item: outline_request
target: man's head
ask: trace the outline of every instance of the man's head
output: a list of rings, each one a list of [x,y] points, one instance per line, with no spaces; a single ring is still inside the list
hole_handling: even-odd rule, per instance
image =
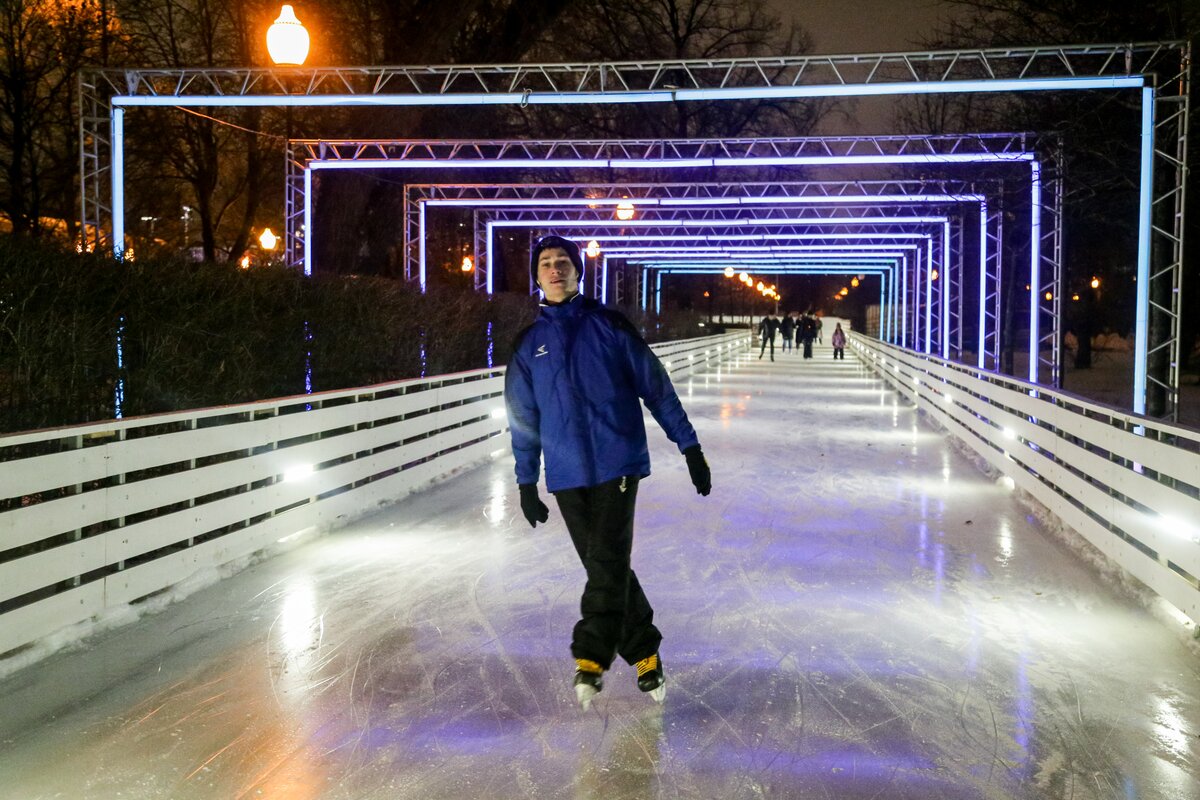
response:
[[[557,235],[548,235],[538,240],[533,247],[531,262],[531,275],[549,302],[558,303],[577,293],[579,284],[583,274],[583,265],[578,246],[573,242]]]

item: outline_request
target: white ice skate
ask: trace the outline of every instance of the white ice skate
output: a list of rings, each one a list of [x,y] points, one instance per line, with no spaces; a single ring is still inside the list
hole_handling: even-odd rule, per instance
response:
[[[649,694],[657,703],[664,703],[666,690],[665,685],[665,677],[661,659],[657,653],[638,662],[635,666],[637,673],[637,685],[641,691]]]
[[[576,659],[576,670],[574,680],[575,695],[583,711],[587,711],[596,695],[603,689],[603,669],[598,663],[584,659]]]

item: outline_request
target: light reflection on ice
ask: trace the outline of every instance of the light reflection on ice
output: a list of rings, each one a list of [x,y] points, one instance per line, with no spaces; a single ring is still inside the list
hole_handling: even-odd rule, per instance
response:
[[[1162,696],[1155,698],[1154,734],[1159,743],[1168,750],[1174,756],[1181,759],[1190,759],[1190,738],[1187,731],[1188,727],[1171,699]]]
[[[484,514],[493,528],[507,527],[507,504],[506,500],[509,487],[508,482],[496,475],[489,488],[489,501]]]
[[[277,622],[278,639],[277,659],[274,663],[276,696],[300,707],[306,702],[322,634],[323,623],[317,612],[316,590],[311,575],[299,572],[287,581]]]
[[[1003,566],[1007,566],[1010,560],[1013,556],[1013,539],[1011,527],[1007,517],[1000,517],[999,524],[999,543],[1000,555],[997,559]]]
[[[280,640],[286,656],[290,658],[299,658],[316,644],[316,608],[315,589],[309,575],[301,574],[290,579],[284,596],[280,617]]]

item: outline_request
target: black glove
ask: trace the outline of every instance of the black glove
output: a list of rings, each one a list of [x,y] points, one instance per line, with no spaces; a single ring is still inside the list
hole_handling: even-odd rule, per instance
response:
[[[521,511],[532,527],[536,528],[537,522],[547,523],[549,515],[549,509],[539,498],[537,484],[524,484],[519,486]]]
[[[712,486],[710,469],[699,444],[686,448],[683,453],[685,457],[691,480],[696,489],[697,493],[706,497],[711,491]]]

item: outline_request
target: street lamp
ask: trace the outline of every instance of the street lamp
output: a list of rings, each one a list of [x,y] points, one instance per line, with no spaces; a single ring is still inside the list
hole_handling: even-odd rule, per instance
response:
[[[464,255],[461,264],[461,272],[468,273],[474,270],[474,262],[471,255]]]
[[[635,214],[635,209],[633,204],[629,202],[621,202],[616,207],[615,215],[618,220],[625,221],[631,220]]]
[[[724,274],[726,278],[730,278],[734,277],[735,272],[732,266],[727,266],[724,270]]]
[[[1097,277],[1093,277],[1090,283],[1092,289],[1098,289],[1100,285],[1100,281]]]
[[[599,242],[595,240],[591,240],[587,245],[586,250],[586,255],[590,258],[595,258],[601,253]]]
[[[266,43],[269,56],[276,66],[302,66],[306,59],[310,48],[310,38],[308,32],[296,16],[291,4],[283,4],[279,16],[268,29],[266,35]],[[285,158],[291,158],[291,143],[293,136],[293,112],[291,104],[285,107],[285,137],[284,152]],[[291,250],[297,245],[293,236],[285,244],[284,263],[290,265],[293,261]],[[285,75],[283,79],[285,93],[290,95],[292,90],[290,78]]]
[[[268,52],[275,65],[300,66],[304,64],[310,48],[310,40],[308,32],[297,18],[291,4],[283,4],[279,16],[267,31],[266,40]]]
[[[264,229],[259,237],[260,247],[266,251],[274,251],[278,242],[278,238],[269,227]]]

